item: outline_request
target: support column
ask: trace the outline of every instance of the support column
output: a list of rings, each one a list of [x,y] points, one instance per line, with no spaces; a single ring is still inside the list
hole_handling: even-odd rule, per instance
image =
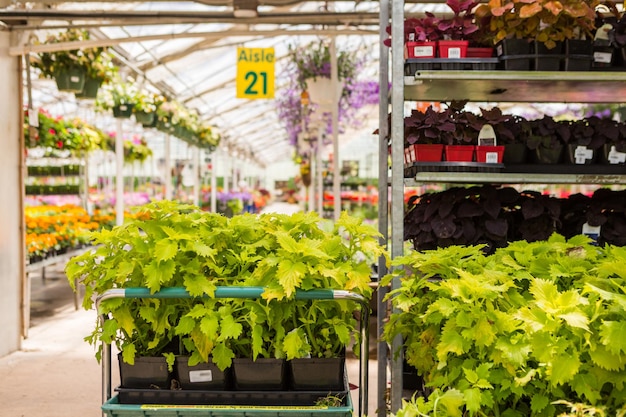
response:
[[[116,128],[117,132],[115,142],[116,166],[116,180],[115,184],[116,194],[116,202],[115,206],[116,212],[116,225],[119,226],[123,225],[124,221],[124,177],[123,173],[124,165],[124,156],[123,133],[123,118],[116,118]]]
[[[0,209],[0,357],[19,349],[21,345],[21,336],[27,334],[30,306],[30,289],[28,278],[25,273],[24,185],[23,187],[24,161],[22,123],[23,119],[22,110],[23,106],[22,97],[21,57],[8,56],[12,35],[8,32],[0,31],[0,72],[4,76],[0,78],[0,89],[3,93],[3,98],[0,102],[0,123],[2,135],[2,152],[0,152],[0,185],[4,201]]]

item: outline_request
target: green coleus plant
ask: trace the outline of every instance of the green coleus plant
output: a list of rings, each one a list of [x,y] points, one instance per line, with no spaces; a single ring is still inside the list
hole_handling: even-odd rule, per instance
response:
[[[85,285],[83,307],[92,309],[94,296],[115,288],[146,287],[153,293],[169,287],[184,287],[191,297],[183,299],[113,299],[102,302],[100,314],[108,313],[109,319],[98,323],[87,340],[93,344],[100,342],[115,343],[126,362],[133,363],[135,355],[164,354],[172,361],[175,354],[189,354],[189,365],[212,360],[222,369],[229,367],[234,357],[265,357],[286,358],[310,356],[327,357],[343,350],[353,337],[358,337],[353,302],[344,300],[318,302],[295,300],[296,290],[327,289],[352,291],[368,298],[371,294],[371,262],[386,252],[378,243],[379,233],[372,227],[344,213],[337,222],[326,222],[315,213],[240,215],[227,218],[219,214],[203,212],[198,207],[165,201],[145,205],[133,220],[111,230],[93,234],[93,249],[73,259],[67,264],[66,272],[71,285]],[[264,287],[260,299],[214,299],[216,286],[247,286]]]
[[[601,407],[613,416],[625,406],[626,350],[622,335],[626,319],[623,264],[626,260],[626,249],[619,247],[593,245],[589,237],[578,235],[568,240],[556,234],[547,240],[530,243],[519,241],[486,256],[480,246],[456,247],[414,253],[394,260],[397,269],[380,283],[386,286],[392,278],[400,279],[400,286],[389,294],[398,312],[393,314],[384,329],[384,339],[390,341],[399,334],[403,337],[405,358],[422,376],[430,389],[440,392],[456,389],[463,395],[464,412],[470,415],[499,416],[555,416],[568,410],[564,402]]]

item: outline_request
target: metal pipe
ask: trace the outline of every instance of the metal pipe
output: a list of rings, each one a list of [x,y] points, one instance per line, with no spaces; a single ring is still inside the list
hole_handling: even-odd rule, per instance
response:
[[[403,25],[404,19],[404,0],[392,0],[392,7],[392,35],[392,93],[391,97],[392,107],[391,133],[392,159],[391,190],[391,220],[392,224],[391,243],[391,255],[393,259],[403,254],[404,178],[403,143],[404,127],[403,123],[404,115],[404,31]],[[396,352],[401,352],[402,339],[399,335],[393,340],[391,350],[392,355],[391,368],[391,412],[395,412],[401,407],[402,397],[402,365],[403,359],[401,354],[396,356]],[[392,283],[392,289],[399,288],[399,279],[395,278]]]
[[[139,36],[123,38],[88,40],[77,42],[64,42],[35,45],[28,44],[20,46],[10,47],[8,52],[10,56],[17,56],[32,52],[34,53],[51,52],[84,48],[92,48],[103,47],[133,42],[143,42],[164,39],[176,39],[199,38],[207,39],[211,38],[220,39],[227,37],[268,36],[293,36],[293,30],[281,29],[275,30],[252,31],[246,30],[236,30],[184,33],[175,33],[152,35]],[[336,35],[374,35],[378,32],[374,30],[352,29],[354,30],[326,29],[324,33],[331,36]],[[297,35],[319,35],[319,31],[311,29],[307,30],[299,30]]]

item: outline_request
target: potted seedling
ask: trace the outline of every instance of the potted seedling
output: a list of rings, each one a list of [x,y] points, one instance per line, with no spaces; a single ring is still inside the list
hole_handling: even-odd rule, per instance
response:
[[[553,164],[561,162],[564,146],[564,144],[568,141],[571,134],[569,127],[556,121],[551,117],[546,115],[543,118],[529,121],[531,132],[526,143],[531,152],[531,156],[536,163]]]
[[[452,17],[443,19],[439,23],[439,28],[442,32],[442,38],[438,44],[439,57],[444,58],[466,58],[467,52],[471,36],[479,29],[474,16],[473,10],[479,3],[473,0],[447,0],[446,4],[452,11]]]
[[[542,0],[530,2],[523,0],[492,0],[488,3],[489,11],[489,22],[491,31],[496,34],[494,38],[498,55],[505,62],[505,69],[516,70],[526,70],[531,69],[530,62],[520,60],[527,57],[515,58],[515,56],[533,54],[539,55],[534,64],[534,70],[558,70],[563,44],[567,39],[590,38],[595,26],[595,17],[594,6],[596,2],[592,0],[581,1],[571,0],[560,2],[560,7],[554,7],[554,3],[550,0]],[[543,56],[551,54],[558,55],[551,58]]]

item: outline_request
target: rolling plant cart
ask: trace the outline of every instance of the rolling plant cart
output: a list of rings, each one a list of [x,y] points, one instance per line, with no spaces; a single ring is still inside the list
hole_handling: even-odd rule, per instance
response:
[[[111,417],[183,417],[194,416],[217,417],[310,417],[318,416],[327,417],[352,417],[354,412],[345,371],[345,399],[340,407],[284,404],[284,396],[291,395],[302,398],[313,393],[290,391],[268,391],[264,392],[248,391],[174,391],[164,390],[158,394],[170,395],[171,404],[150,404],[149,396],[142,397],[140,392],[137,403],[120,403],[119,394],[112,397],[111,362],[111,345],[107,343],[103,345],[102,368],[102,414]],[[296,300],[352,300],[359,304],[361,312],[360,324],[359,393],[358,417],[367,412],[368,400],[369,302],[361,295],[346,291],[321,289],[308,291],[296,290]],[[167,288],[153,294],[146,288],[127,288],[107,291],[96,299],[96,309],[103,300],[115,298],[192,298],[184,288]],[[229,287],[223,286],[216,289],[214,298],[260,298],[265,288],[259,287]],[[99,319],[106,320],[108,315],[104,314]],[[148,400],[141,404],[142,399]]]

